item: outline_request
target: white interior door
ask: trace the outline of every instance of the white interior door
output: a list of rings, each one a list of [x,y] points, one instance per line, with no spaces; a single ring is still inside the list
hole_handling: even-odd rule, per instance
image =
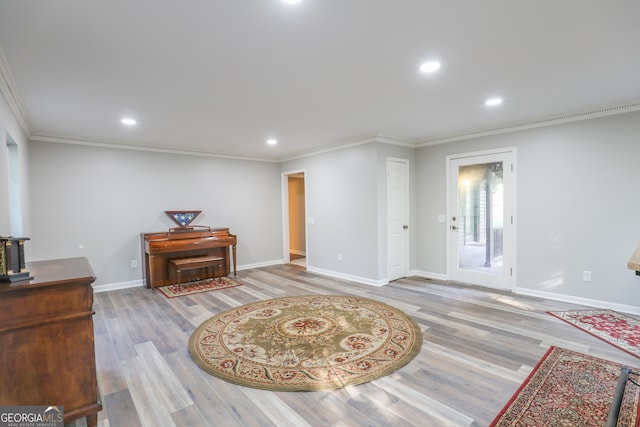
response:
[[[515,259],[515,148],[505,151],[473,153],[448,157],[449,181],[449,273],[451,280],[502,289],[511,289],[514,283]]]
[[[408,160],[404,159],[387,158],[387,196],[388,252],[387,256],[388,262],[388,281],[395,280],[403,277],[407,277],[409,272],[409,167]]]

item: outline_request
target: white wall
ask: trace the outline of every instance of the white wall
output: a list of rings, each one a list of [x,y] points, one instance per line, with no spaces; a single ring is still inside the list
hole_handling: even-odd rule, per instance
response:
[[[282,172],[305,169],[305,177],[306,217],[314,219],[315,223],[307,225],[307,268],[312,271],[338,273],[345,277],[351,276],[363,280],[377,280],[377,189],[376,150],[374,144],[366,144],[286,162],[281,167]],[[342,254],[342,261],[338,261],[338,253]]]
[[[640,307],[640,278],[626,268],[627,260],[640,242],[640,199],[635,191],[640,180],[640,112],[624,114],[421,148],[417,150],[417,209],[419,217],[416,266],[419,271],[440,274],[446,274],[446,224],[436,222],[437,215],[446,213],[445,176],[445,155],[511,146],[517,147],[517,260],[516,281],[517,291],[541,295],[556,294],[563,299],[567,296]],[[593,272],[593,282],[584,282],[581,275],[585,269]]]
[[[140,233],[162,231],[177,226],[164,214],[165,210],[202,210],[193,224],[229,228],[238,238],[237,254],[239,266],[244,267],[282,262],[280,182],[279,165],[274,163],[247,161],[42,142],[31,142],[30,161],[32,239],[29,260],[35,260],[81,256],[88,257],[97,277],[96,285],[125,283],[140,280],[142,276]],[[131,269],[130,262],[138,259],[139,268]]]
[[[314,218],[315,224],[307,224],[307,266],[309,270],[356,280],[377,285],[387,283],[386,228],[386,156],[410,159],[412,167],[414,149],[377,142],[371,142],[283,163],[282,172],[305,169],[307,218]],[[342,260],[338,261],[338,254],[342,254]]]
[[[33,141],[31,145],[30,174],[31,190],[32,249],[28,254],[28,260],[88,256],[98,278],[96,286],[126,284],[140,280],[142,264],[139,233],[164,230],[175,225],[163,214],[164,210],[196,209],[203,211],[196,224],[230,227],[239,237],[238,249],[239,265],[246,267],[282,262],[282,247],[280,171],[305,169],[307,216],[315,218],[315,224],[307,227],[309,250],[307,262],[310,269],[375,284],[386,283],[386,156],[413,159],[414,149],[379,143],[372,143],[321,154],[283,164],[211,158]],[[129,262],[138,259],[140,268],[131,270]],[[342,254],[342,261],[338,261],[338,253]]]
[[[30,229],[29,214],[29,208],[28,153],[28,139],[9,107],[4,97],[0,94],[0,236],[9,236],[11,233],[11,228],[9,206],[9,184],[8,165],[7,132],[16,144],[18,148],[21,195],[22,215],[22,236],[17,237],[29,237]],[[25,251],[28,252],[32,242],[25,243]]]

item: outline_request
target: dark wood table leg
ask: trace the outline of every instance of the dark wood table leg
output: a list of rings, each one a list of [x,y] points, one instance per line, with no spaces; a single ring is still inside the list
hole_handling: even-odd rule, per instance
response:
[[[86,421],[87,427],[97,427],[98,415],[99,414],[92,414],[94,415],[89,415],[86,417]]]

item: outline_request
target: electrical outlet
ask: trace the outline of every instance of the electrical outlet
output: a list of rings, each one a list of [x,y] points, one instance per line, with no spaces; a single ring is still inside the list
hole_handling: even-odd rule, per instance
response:
[[[338,253],[337,257],[338,261],[342,261],[342,253]]]
[[[134,269],[138,267],[138,265],[137,260],[131,260],[131,268]]]
[[[592,272],[590,271],[583,271],[583,281],[587,282],[591,282],[592,280]]]

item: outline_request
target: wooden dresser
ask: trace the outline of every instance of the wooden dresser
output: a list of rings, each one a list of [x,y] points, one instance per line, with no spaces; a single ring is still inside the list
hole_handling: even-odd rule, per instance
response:
[[[64,259],[27,263],[27,270],[34,276],[32,280],[10,283],[0,282],[0,406],[20,406],[60,405],[64,407],[64,424],[85,416],[88,426],[97,426],[97,413],[103,408],[99,399],[96,371],[93,318],[93,290],[94,274],[86,258]]]

